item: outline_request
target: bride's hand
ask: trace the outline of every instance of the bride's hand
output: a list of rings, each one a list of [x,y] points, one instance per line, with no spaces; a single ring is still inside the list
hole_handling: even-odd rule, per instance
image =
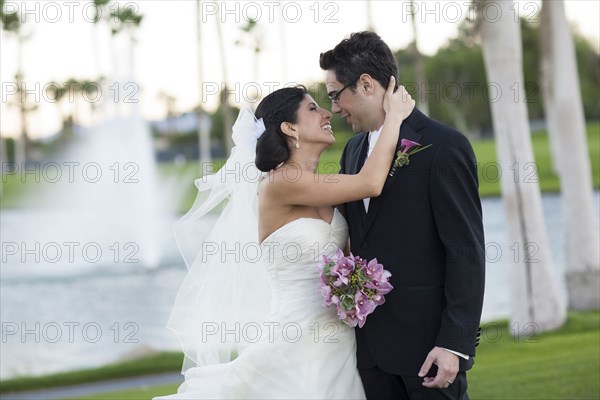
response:
[[[404,86],[400,85],[395,93],[394,91],[395,77],[392,76],[385,94],[383,102],[383,107],[387,117],[389,115],[394,115],[403,120],[407,118],[412,112],[415,106],[415,101],[406,90]]]

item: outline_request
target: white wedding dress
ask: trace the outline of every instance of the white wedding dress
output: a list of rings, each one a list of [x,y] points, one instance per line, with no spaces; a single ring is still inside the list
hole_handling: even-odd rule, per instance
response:
[[[335,309],[323,307],[323,299],[318,289],[319,277],[316,264],[325,255],[333,255],[337,249],[345,245],[348,235],[348,228],[344,217],[335,209],[331,223],[316,218],[301,218],[290,222],[272,233],[261,245],[261,261],[270,276],[272,292],[270,312],[259,340],[248,346],[231,362],[190,368],[185,373],[185,381],[179,388],[177,394],[156,398],[161,399],[233,399],[364,399],[365,395],[356,366],[356,347],[354,330],[338,320]]]

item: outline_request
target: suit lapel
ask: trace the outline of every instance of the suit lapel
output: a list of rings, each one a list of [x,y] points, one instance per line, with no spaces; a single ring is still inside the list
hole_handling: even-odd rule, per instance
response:
[[[369,141],[369,137],[368,133],[366,133],[359,147],[358,155],[354,161],[354,169],[353,173],[356,174],[361,170],[365,162],[368,150]],[[366,212],[363,200],[359,200],[355,202],[357,207],[360,218],[361,225],[364,229],[366,218]]]
[[[358,151],[356,156],[353,162],[352,168],[349,173],[352,174],[357,174],[362,168],[364,164],[368,149],[368,133],[366,133],[362,139],[358,147]]]
[[[401,140],[405,138],[420,143],[422,136],[418,131],[424,127],[423,120],[424,115],[415,109],[409,118],[401,125],[399,139],[396,146],[394,154],[394,159],[395,161],[396,154],[400,148]],[[366,220],[364,232],[364,236],[366,236],[388,196],[386,195],[392,185],[402,170],[398,169],[393,176],[388,176],[383,188],[382,193],[379,197],[371,198],[369,205],[369,210],[366,216]],[[391,171],[394,162],[393,160],[389,170]]]
[[[368,148],[368,133],[361,133],[362,137],[357,138],[357,141],[348,150],[348,156],[345,162],[345,170],[347,174],[356,174],[360,171],[364,164]],[[347,216],[357,222],[355,226],[358,230],[354,232],[361,237],[363,236],[364,226],[365,226],[366,214],[362,200],[359,200],[346,203],[346,208]]]

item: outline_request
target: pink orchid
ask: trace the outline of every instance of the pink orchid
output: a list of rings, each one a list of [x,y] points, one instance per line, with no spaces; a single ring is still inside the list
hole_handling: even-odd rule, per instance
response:
[[[432,145],[430,144],[426,146],[422,147],[420,143],[412,141],[408,139],[401,139],[399,151],[396,154],[396,158],[394,162],[391,170],[388,176],[394,176],[397,169],[410,164],[410,160],[409,157],[421,151],[426,149]]]
[[[379,279],[383,271],[383,265],[378,263],[376,258],[372,259],[374,260],[369,261],[369,262],[366,267],[365,272],[368,277],[375,279]]]
[[[358,291],[355,296],[355,300],[357,315],[360,319],[360,317],[366,318],[366,316],[374,311],[375,305],[373,301],[369,299],[367,295],[360,291]]]
[[[408,153],[412,147],[419,146],[420,146],[420,143],[415,142],[408,139],[403,138],[402,140],[401,138],[401,143],[400,150],[404,153]]]
[[[328,306],[332,304],[332,292],[331,287],[330,287],[326,285],[321,285],[320,288],[321,294],[322,294],[324,298],[324,303],[322,303],[326,306]]]

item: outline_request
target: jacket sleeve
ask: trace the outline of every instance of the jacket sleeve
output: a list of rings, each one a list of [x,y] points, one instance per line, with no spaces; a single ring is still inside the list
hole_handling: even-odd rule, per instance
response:
[[[437,334],[436,345],[471,356],[475,356],[475,349],[483,302],[485,279],[485,249],[481,204],[478,191],[478,181],[475,155],[468,140],[462,134],[451,134],[446,141],[438,146],[432,164],[432,173],[429,179],[432,210],[436,225],[445,250],[445,276],[444,291],[446,306],[442,314],[440,329]]]

